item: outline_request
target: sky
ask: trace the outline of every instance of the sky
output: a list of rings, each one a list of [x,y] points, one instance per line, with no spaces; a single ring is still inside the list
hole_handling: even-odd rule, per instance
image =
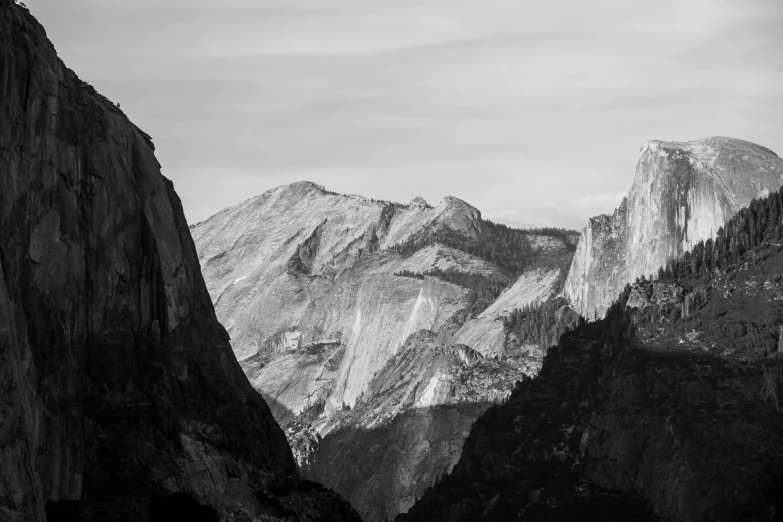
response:
[[[43,25],[64,63],[115,103],[154,140],[159,161],[181,197],[189,224],[274,187],[301,180],[317,182],[332,191],[403,202],[420,195],[433,205],[448,195],[456,196],[479,208],[485,218],[519,227],[552,226],[582,229],[590,216],[612,212],[631,186],[641,143],[649,139],[685,141],[716,135],[740,138],[783,152],[783,0],[534,1],[500,0],[26,0],[27,6]]]

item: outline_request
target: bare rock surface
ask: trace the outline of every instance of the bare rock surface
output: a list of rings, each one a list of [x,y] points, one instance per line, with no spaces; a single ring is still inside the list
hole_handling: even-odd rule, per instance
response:
[[[199,268],[198,258],[174,186],[161,175],[150,137],[134,126],[119,109],[82,81],[59,60],[41,25],[22,7],[9,0],[0,1],[0,281],[0,519],[13,521],[102,520],[161,520],[171,513],[200,520],[359,520],[352,507],[322,486],[301,480],[287,440],[261,397],[250,386],[232,353],[227,334],[217,319]]]
[[[367,520],[387,520],[406,510],[443,474],[450,471],[460,456],[464,440],[476,418],[490,406],[506,398],[517,380],[535,373],[540,366],[540,357],[526,357],[486,360],[467,346],[439,343],[436,334],[420,332],[408,338],[400,351],[373,379],[366,397],[351,410],[342,412],[330,420],[333,425],[326,436],[310,442],[308,458],[300,462],[305,475],[332,485],[344,494]],[[295,440],[300,434],[294,426],[289,432]],[[316,429],[323,420],[315,422]]]
[[[455,335],[453,342],[467,345],[486,357],[502,357],[506,347],[506,337],[502,319],[515,309],[520,309],[527,305],[534,306],[551,296],[560,273],[560,269],[542,269],[531,271],[522,275],[515,283],[504,291],[495,302],[475,318],[465,323]]]
[[[593,218],[582,232],[563,292],[576,311],[587,317],[601,316],[625,284],[634,281],[637,276],[653,274],[671,258],[683,253],[700,241],[713,237],[724,223],[754,198],[764,196],[783,185],[783,160],[764,147],[736,139],[721,137],[713,137],[684,143],[649,141],[643,144],[632,187],[628,196],[614,213]]]
[[[516,281],[507,268],[468,252],[463,243],[479,244],[492,237],[499,245],[519,235],[482,220],[479,210],[456,198],[446,197],[434,208],[418,197],[406,205],[332,193],[314,183],[300,182],[272,190],[219,213],[192,228],[204,273],[218,316],[229,332],[235,354],[254,387],[266,398],[294,448],[298,464],[307,477],[323,482],[349,499],[366,520],[384,520],[408,508],[419,493],[455,462],[468,427],[483,410],[503,398],[518,376],[536,373],[542,354],[526,351],[504,361],[484,361],[484,354],[503,357],[506,338],[501,318],[512,310],[547,298],[554,293],[560,269],[529,270]],[[447,273],[507,282],[509,286],[487,313],[476,317],[468,312],[472,290],[428,273]],[[560,238],[531,234],[530,255],[570,256],[571,247]],[[491,335],[491,342],[467,335],[461,340],[454,334],[473,322]],[[464,364],[455,342],[478,354],[473,364]]]

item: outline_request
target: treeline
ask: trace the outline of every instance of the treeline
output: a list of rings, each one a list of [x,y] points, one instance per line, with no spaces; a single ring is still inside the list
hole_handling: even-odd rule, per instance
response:
[[[487,219],[483,221],[496,235],[510,237],[515,235],[528,236],[549,236],[560,240],[569,251],[575,251],[579,235],[576,231],[563,228],[551,227],[546,227],[522,229],[515,229],[503,224],[497,223]]]
[[[738,262],[743,254],[780,239],[783,232],[781,221],[783,214],[783,188],[765,198],[752,200],[748,207],[742,209],[717,231],[716,237],[697,243],[691,250],[676,258],[671,259],[657,272],[657,281],[672,282],[690,275],[710,275],[717,270],[724,270],[729,266]]]
[[[553,297],[541,304],[534,306],[527,305],[523,308],[513,310],[504,320],[504,328],[507,333],[516,335],[521,344],[534,344],[544,350],[558,343],[560,336],[574,326],[579,321],[579,317],[573,310],[568,307],[568,301],[562,297]]]
[[[573,256],[573,249],[568,242],[563,253],[541,255],[534,252],[528,237],[527,231],[512,228],[489,221],[484,221],[491,231],[479,240],[470,238],[450,229],[441,230],[436,233],[428,232],[392,246],[388,250],[407,256],[425,247],[438,243],[448,247],[460,250],[473,256],[490,262],[502,268],[515,278],[527,271],[538,268],[553,268],[568,267]]]
[[[502,277],[496,277],[458,271],[453,269],[447,270],[434,269],[421,273],[404,270],[393,275],[421,279],[427,276],[435,277],[444,281],[464,287],[470,291],[468,299],[468,312],[477,315],[490,306],[510,283],[509,279]]]
[[[579,233],[575,231],[563,228],[547,227],[539,228],[523,229],[528,235],[537,235],[554,237],[559,239],[565,243],[571,251],[575,251],[579,237]]]
[[[406,204],[380,199],[368,198],[371,202],[393,207],[398,210],[407,209],[412,207],[412,204]],[[431,205],[427,203],[423,205],[425,209],[430,209],[435,208]]]

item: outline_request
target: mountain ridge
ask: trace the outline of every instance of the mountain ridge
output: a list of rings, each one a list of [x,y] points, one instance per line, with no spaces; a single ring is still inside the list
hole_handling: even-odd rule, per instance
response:
[[[479,210],[458,198],[446,197],[434,208],[418,197],[406,205],[335,194],[312,183],[302,182],[274,189],[220,213],[192,228],[206,281],[219,315],[232,339],[232,347],[250,381],[272,406],[273,413],[285,429],[305,476],[325,483],[351,500],[367,520],[383,520],[410,506],[413,495],[458,457],[459,443],[471,421],[484,409],[504,396],[503,389],[514,372],[535,372],[541,349],[512,347],[502,319],[514,309],[548,299],[560,283],[574,247],[567,231],[521,231],[483,220]],[[383,444],[403,444],[418,451],[425,465],[377,455],[379,437],[397,437]],[[479,366],[497,370],[480,374],[478,382],[487,390],[474,396],[454,379],[473,379],[477,370],[464,364],[466,349],[474,352]],[[336,457],[351,451],[379,461],[379,468],[360,467],[367,476],[350,476],[347,461]],[[403,355],[414,345],[418,351],[414,357],[425,380],[403,378],[399,365],[409,364]],[[490,304],[499,293],[506,304],[494,312]],[[419,404],[428,404],[419,416],[406,417]],[[453,431],[458,434],[445,444],[435,439]],[[386,491],[378,485],[391,481],[398,485]],[[463,326],[474,324],[466,335],[457,335]],[[392,408],[390,416],[374,409]],[[442,415],[441,405],[451,412]]]

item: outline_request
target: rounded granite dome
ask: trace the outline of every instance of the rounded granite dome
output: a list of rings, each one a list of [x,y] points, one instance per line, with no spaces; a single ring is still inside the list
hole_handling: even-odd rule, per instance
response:
[[[410,205],[414,207],[425,208],[429,206],[427,202],[424,198],[420,196],[417,196],[411,200]]]

